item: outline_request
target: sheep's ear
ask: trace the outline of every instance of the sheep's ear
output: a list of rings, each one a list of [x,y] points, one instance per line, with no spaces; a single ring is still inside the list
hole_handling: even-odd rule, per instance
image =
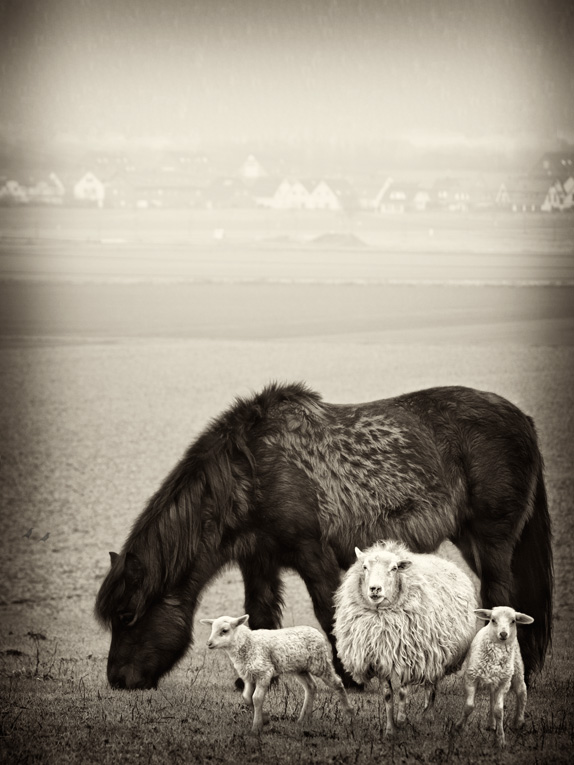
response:
[[[355,547],[355,553],[358,560],[363,560],[365,556],[365,553],[361,551],[358,547]]]
[[[479,618],[486,621],[490,621],[492,614],[492,610],[490,609],[475,609],[474,612],[477,616]]]
[[[213,624],[215,620],[213,619],[202,619],[201,618],[200,623],[208,625],[212,625]]]
[[[516,622],[522,624],[530,624],[535,621],[534,620],[533,618],[526,614],[518,612],[516,612],[515,615]]]
[[[402,560],[397,563],[397,568],[401,571],[403,571],[407,569],[412,565],[412,561],[410,560]]]
[[[234,627],[235,627],[246,624],[248,622],[249,616],[250,615],[246,614],[234,620]]]

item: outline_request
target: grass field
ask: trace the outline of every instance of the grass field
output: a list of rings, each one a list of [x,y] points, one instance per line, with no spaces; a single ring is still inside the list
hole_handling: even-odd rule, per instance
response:
[[[348,763],[552,763],[571,762],[574,739],[574,591],[573,510],[574,482],[574,317],[569,287],[427,287],[371,283],[394,275],[421,280],[427,273],[476,278],[475,266],[486,283],[508,277],[513,282],[570,283],[573,270],[573,216],[410,220],[318,216],[198,213],[90,211],[0,210],[0,419],[0,761],[11,763],[173,762]],[[243,612],[243,585],[238,571],[231,567],[209,586],[196,615],[193,647],[156,691],[112,692],[105,677],[109,637],[93,620],[94,598],[108,567],[108,551],[120,548],[136,515],[193,438],[231,401],[274,380],[303,380],[333,402],[367,401],[433,385],[461,384],[502,393],[534,417],[540,437],[553,524],[556,579],[554,642],[545,669],[531,688],[524,731],[507,733],[508,751],[498,753],[486,725],[486,698],[482,698],[465,734],[455,737],[451,729],[464,701],[459,678],[448,679],[438,696],[435,723],[422,722],[420,694],[413,693],[408,724],[393,743],[384,739],[384,707],[377,683],[350,697],[358,716],[350,729],[327,689],[320,688],[311,722],[301,731],[295,721],[303,696],[297,683],[280,681],[267,698],[271,722],[260,739],[249,736],[250,718],[233,686],[234,674],[225,656],[206,652],[207,629],[198,619]],[[299,578],[287,571],[284,624],[316,624],[308,595]],[[368,248],[330,249],[312,241],[324,233],[359,236]],[[220,275],[231,273],[235,283],[247,274],[259,284],[218,283]],[[368,285],[326,284],[329,279],[344,281],[363,274]],[[227,250],[214,245],[213,231],[223,226]],[[298,285],[312,273],[318,284]],[[183,275],[194,284],[170,284]]]
[[[1,346],[0,427],[3,437],[0,467],[2,507],[0,629],[1,758],[7,762],[318,762],[453,762],[555,763],[571,761],[574,732],[573,592],[574,556],[571,543],[574,526],[572,347],[520,344],[474,345],[455,335],[447,345],[400,344],[294,341],[150,340],[68,342],[55,338]],[[463,696],[459,679],[446,681],[437,699],[437,718],[432,726],[422,721],[420,695],[413,693],[408,724],[392,744],[384,739],[384,706],[376,682],[364,692],[351,694],[358,719],[350,729],[327,689],[319,692],[312,721],[300,731],[295,720],[302,699],[298,684],[280,681],[267,698],[271,721],[260,739],[249,737],[250,719],[233,687],[234,674],[225,656],[205,652],[208,631],[197,619],[242,611],[242,581],[236,569],[228,569],[206,592],[195,619],[195,645],[155,692],[114,693],[107,687],[105,673],[109,636],[96,625],[92,613],[95,595],[108,565],[108,550],[119,549],[136,514],[196,433],[238,394],[245,394],[272,379],[304,379],[331,401],[367,400],[436,384],[465,384],[505,394],[536,419],[545,458],[549,501],[555,529],[556,605],[553,652],[530,693],[525,729],[517,735],[508,730],[508,751],[499,755],[486,728],[486,698],[482,700],[464,735],[453,736],[450,726],[459,713]],[[284,624],[316,623],[305,588],[297,577],[288,573]]]

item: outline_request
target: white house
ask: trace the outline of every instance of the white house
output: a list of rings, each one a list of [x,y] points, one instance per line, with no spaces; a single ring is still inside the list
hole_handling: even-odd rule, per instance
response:
[[[310,190],[308,185],[299,180],[293,180],[286,178],[280,183],[273,196],[271,205],[273,209],[286,210],[298,210],[309,209],[311,205],[310,198]]]
[[[569,176],[563,184],[564,196],[562,210],[574,210],[574,176]]]
[[[267,173],[265,169],[252,153],[250,154],[243,163],[240,168],[238,173],[239,177],[246,181],[254,181],[260,178],[266,177]]]
[[[91,172],[87,172],[73,185],[73,196],[77,201],[94,203],[101,207],[103,206],[106,194],[105,184]]]
[[[24,204],[28,202],[28,194],[27,187],[18,181],[10,177],[9,179],[5,180],[0,187],[0,203],[7,204]]]

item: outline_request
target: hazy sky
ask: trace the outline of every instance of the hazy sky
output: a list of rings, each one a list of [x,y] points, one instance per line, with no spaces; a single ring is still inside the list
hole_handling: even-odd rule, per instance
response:
[[[0,0],[0,127],[6,130],[36,130],[50,135],[63,132],[86,136],[122,134],[129,137],[172,138],[206,141],[260,138],[298,141],[310,139],[336,143],[371,141],[381,136],[413,136],[421,142],[448,140],[454,135],[473,141],[514,138],[526,132],[548,137],[560,132],[574,140],[574,2],[551,0],[243,0]]]

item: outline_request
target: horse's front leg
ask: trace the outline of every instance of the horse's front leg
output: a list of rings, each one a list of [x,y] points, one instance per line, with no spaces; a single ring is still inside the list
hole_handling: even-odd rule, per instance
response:
[[[255,556],[239,561],[239,566],[243,576],[245,592],[245,613],[249,614],[249,625],[251,629],[274,629],[280,627],[283,607],[283,589],[279,567],[268,552],[266,557]]]
[[[341,572],[334,553],[330,548],[322,546],[318,540],[307,542],[298,550],[295,568],[306,585],[312,601],[316,617],[329,640],[332,648],[334,668],[347,687],[357,687],[357,684],[343,667],[336,650],[336,641],[333,634],[334,608],[333,594],[339,584]]]

